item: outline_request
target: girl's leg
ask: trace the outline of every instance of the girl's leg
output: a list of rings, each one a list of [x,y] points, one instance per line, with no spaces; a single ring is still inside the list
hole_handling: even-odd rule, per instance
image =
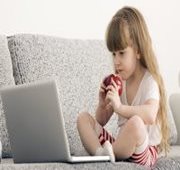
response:
[[[145,125],[143,121],[140,117],[135,115],[129,119],[120,131],[113,145],[114,154],[115,154],[117,160],[120,160],[129,158],[135,151],[136,147],[140,146],[145,140],[147,136],[147,133]]]
[[[88,113],[80,113],[77,120],[77,126],[80,137],[83,144],[85,148],[88,152],[89,154],[94,155],[96,154],[97,148],[100,148],[101,146],[99,142],[98,135],[96,131],[95,132],[96,120]]]

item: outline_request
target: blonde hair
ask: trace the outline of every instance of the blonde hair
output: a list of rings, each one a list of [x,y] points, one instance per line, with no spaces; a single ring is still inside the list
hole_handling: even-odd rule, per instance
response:
[[[158,84],[160,96],[158,113],[156,119],[156,123],[159,123],[162,135],[162,139],[160,144],[158,148],[160,152],[163,151],[167,154],[169,147],[168,138],[169,140],[169,130],[167,118],[167,104],[165,90],[163,80],[161,75],[159,69],[156,57],[153,50],[150,36],[144,19],[141,13],[136,9],[132,7],[125,7],[117,11],[117,12],[113,17],[108,26],[106,34],[106,41],[108,49],[112,52],[125,49],[126,47],[131,46],[135,48],[138,52],[140,55],[140,62],[144,67],[148,69],[157,83]]]

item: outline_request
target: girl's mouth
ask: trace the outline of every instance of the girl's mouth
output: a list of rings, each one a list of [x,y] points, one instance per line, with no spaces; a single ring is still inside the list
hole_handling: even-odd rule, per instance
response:
[[[125,81],[124,72],[125,71],[118,69],[116,69],[115,72],[115,74],[121,77],[123,81],[124,79]]]

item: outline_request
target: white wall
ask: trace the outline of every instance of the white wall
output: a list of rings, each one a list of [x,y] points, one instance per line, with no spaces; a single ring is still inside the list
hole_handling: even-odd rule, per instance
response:
[[[51,35],[67,38],[96,39],[104,39],[105,30],[110,19],[115,12],[124,5],[128,5],[136,7],[143,13],[149,29],[154,45],[155,51],[157,55],[161,71],[163,75],[169,94],[179,90],[178,85],[178,72],[180,69],[179,55],[180,25],[180,1],[176,0],[153,0],[149,1],[141,0],[0,0],[0,34],[12,35],[18,33],[35,33]]]

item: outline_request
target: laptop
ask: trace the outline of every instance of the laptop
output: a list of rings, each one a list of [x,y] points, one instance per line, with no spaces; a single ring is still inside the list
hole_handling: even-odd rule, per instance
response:
[[[58,96],[58,92],[56,82],[55,80],[42,80],[31,83],[19,85],[9,86],[0,90],[3,106],[5,113],[7,127],[9,135],[13,158],[15,163],[26,163],[49,162],[68,162],[72,163],[85,162],[91,162],[110,161],[110,156],[71,156],[70,151],[67,135],[65,129],[65,124],[63,116],[64,112],[62,111],[60,102]]]

